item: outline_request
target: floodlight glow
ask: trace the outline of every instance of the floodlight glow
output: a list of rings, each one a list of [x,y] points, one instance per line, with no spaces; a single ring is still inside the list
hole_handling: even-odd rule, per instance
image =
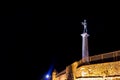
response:
[[[51,77],[47,74],[46,77],[47,78]]]

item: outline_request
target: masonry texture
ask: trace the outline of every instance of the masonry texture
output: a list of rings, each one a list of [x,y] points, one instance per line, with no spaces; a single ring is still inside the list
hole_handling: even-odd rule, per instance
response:
[[[102,54],[98,55],[92,56],[89,57],[90,61],[90,62],[91,63],[87,64],[82,63],[82,60],[78,61],[75,62],[70,65],[66,66],[65,70],[64,70],[59,73],[56,72],[58,71],[53,71],[52,78],[52,80],[120,80],[120,50],[118,51],[116,51]],[[108,62],[107,60],[108,58]],[[108,55],[110,56],[107,56]]]

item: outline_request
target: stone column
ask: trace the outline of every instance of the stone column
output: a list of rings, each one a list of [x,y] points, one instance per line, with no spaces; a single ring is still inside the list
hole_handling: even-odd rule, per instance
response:
[[[89,63],[89,58],[88,45],[88,37],[89,35],[87,33],[87,24],[85,19],[83,23],[82,21],[82,24],[84,27],[83,33],[81,34],[82,38],[82,61],[86,63]]]

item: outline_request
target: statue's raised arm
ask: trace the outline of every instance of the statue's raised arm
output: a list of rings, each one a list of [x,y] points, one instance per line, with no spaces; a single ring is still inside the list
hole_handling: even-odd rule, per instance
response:
[[[84,32],[83,30],[84,34],[86,32],[87,34],[87,24],[85,19],[84,22],[81,22],[84,27]]]

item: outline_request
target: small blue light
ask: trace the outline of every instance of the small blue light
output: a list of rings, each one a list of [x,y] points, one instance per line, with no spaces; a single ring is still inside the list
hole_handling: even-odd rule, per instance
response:
[[[47,74],[46,77],[47,78],[51,77]]]

